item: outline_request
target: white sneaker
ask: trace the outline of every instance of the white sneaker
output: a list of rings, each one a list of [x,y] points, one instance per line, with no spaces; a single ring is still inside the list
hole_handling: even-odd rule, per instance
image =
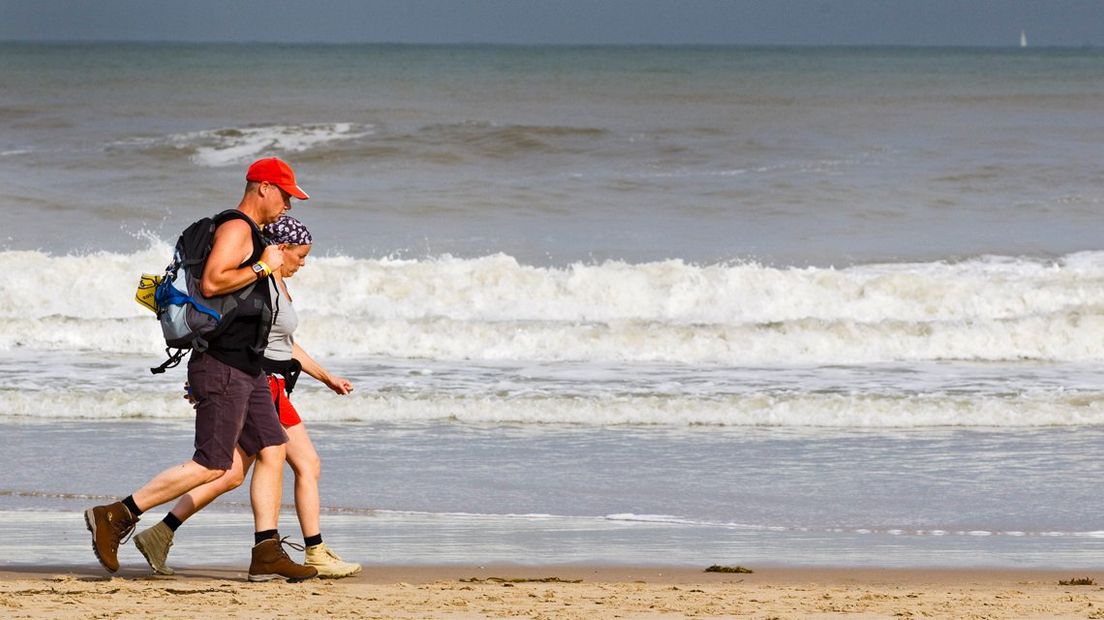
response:
[[[305,554],[305,565],[317,568],[319,578],[340,578],[358,574],[361,570],[361,564],[346,562],[323,543],[319,544],[306,547]]]

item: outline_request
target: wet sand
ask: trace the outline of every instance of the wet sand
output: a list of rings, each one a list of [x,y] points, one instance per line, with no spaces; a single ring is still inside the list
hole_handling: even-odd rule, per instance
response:
[[[1059,581],[1085,577],[1100,583],[1104,575],[1083,571],[848,569],[757,568],[753,574],[720,574],[685,568],[577,566],[451,566],[367,566],[361,575],[341,580],[314,580],[298,584],[246,582],[244,568],[184,568],[174,577],[153,577],[138,568],[127,568],[110,577],[97,567],[37,567],[0,571],[0,616],[11,618],[153,618],[285,618],[324,616],[363,618],[669,618],[702,617],[764,618],[1104,618],[1104,587],[1059,585]]]

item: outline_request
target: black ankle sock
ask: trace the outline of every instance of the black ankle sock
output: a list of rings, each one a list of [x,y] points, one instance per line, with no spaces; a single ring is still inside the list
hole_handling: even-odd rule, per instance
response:
[[[170,529],[171,531],[175,532],[182,523],[182,521],[172,513],[170,512],[164,517],[163,521]]]
[[[322,536],[320,533],[315,535],[304,538],[305,546],[313,546],[318,545],[322,543]]]
[[[274,538],[278,538],[278,531],[274,529],[268,530],[259,532],[255,532],[255,545],[265,541],[266,540]]]
[[[144,512],[138,508],[132,496],[128,495],[127,497],[122,500],[122,502],[127,508],[130,512],[133,517],[138,517]]]

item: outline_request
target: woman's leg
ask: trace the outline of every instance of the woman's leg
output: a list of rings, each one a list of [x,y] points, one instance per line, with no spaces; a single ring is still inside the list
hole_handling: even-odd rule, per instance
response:
[[[294,492],[296,511],[304,538],[320,535],[320,504],[319,483],[321,472],[321,462],[304,425],[301,423],[285,428],[290,441],[286,444],[287,460],[295,475]]]
[[[320,459],[303,423],[284,427],[289,437],[286,450],[287,459],[293,470],[295,477],[295,497],[296,509],[306,545],[306,564],[318,569],[318,576],[324,578],[337,578],[349,576],[360,572],[361,568],[360,564],[345,561],[321,541],[319,483],[321,471]]]

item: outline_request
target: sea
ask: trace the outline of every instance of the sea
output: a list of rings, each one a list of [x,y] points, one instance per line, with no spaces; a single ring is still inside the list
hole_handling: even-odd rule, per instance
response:
[[[356,388],[344,397],[305,377],[294,396],[322,458],[323,536],[344,558],[374,565],[586,564],[1104,569],[1104,238],[1104,49],[1085,49],[1,43],[0,48],[0,508],[0,568],[33,565],[98,571],[82,516],[85,508],[128,495],[159,471],[191,458],[193,413],[183,397],[184,368],[150,374],[166,355],[156,319],[133,299],[140,274],[164,270],[179,232],[194,220],[237,205],[250,161],[276,155],[290,162],[311,199],[292,206],[316,239],[306,266],[288,283],[300,315],[299,344]],[[170,565],[246,567],[252,525],[244,487],[221,498],[178,531]],[[280,532],[299,539],[288,470]],[[129,543],[119,553],[125,568],[142,569],[143,559]],[[168,506],[149,510],[139,528],[156,523]]]

